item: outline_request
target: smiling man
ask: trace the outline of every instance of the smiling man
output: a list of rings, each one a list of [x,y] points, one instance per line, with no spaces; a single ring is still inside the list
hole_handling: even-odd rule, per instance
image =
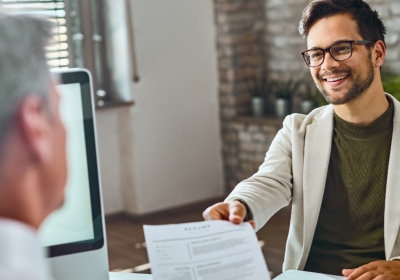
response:
[[[256,174],[238,184],[225,201],[211,206],[203,212],[204,219],[223,219],[238,223],[250,220],[258,231],[280,208],[291,204],[292,211],[283,269],[297,269],[345,276],[349,279],[366,280],[400,279],[400,244],[399,230],[400,226],[400,185],[397,173],[400,168],[400,103],[383,89],[380,70],[385,59],[386,49],[384,38],[385,28],[377,13],[363,0],[314,0],[305,8],[298,31],[307,39],[307,49],[301,53],[319,90],[330,104],[316,109],[308,115],[293,114],[287,117],[269,149],[263,163]]]

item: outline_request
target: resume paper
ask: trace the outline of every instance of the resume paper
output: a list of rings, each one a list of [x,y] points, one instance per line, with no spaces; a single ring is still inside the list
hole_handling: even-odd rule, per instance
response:
[[[239,225],[235,225],[227,221],[205,221],[201,222],[163,225],[143,225],[148,255],[150,261],[153,280],[208,280],[212,279],[225,280],[270,280],[270,276],[254,230],[249,223],[243,223]]]

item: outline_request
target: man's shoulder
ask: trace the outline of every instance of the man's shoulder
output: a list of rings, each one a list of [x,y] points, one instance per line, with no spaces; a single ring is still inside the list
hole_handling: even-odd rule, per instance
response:
[[[13,220],[0,217],[0,279],[37,279],[44,280],[49,279],[49,273],[47,265],[44,260],[44,251],[36,231],[26,224]],[[22,267],[25,269],[20,269]]]
[[[319,107],[313,110],[307,115],[304,114],[294,113],[285,118],[283,126],[286,127],[291,127],[291,129],[299,131],[305,131],[308,126],[318,124],[324,123],[331,122],[333,118],[333,107],[331,104]]]
[[[393,101],[395,111],[400,111],[400,101],[392,95],[390,93],[386,93],[385,91],[386,96],[391,99],[392,103]]]

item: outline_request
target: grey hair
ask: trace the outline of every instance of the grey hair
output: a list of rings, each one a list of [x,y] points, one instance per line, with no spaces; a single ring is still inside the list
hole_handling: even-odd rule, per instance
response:
[[[53,26],[51,22],[45,19],[29,15],[17,14],[13,15],[0,13],[0,141],[3,140],[15,109],[22,100],[29,95],[33,94],[38,96],[45,101],[49,93],[49,85],[51,77],[45,53],[45,48],[52,35]]]

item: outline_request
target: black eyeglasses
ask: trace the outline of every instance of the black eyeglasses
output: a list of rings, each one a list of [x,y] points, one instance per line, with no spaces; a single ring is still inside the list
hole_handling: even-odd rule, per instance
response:
[[[315,67],[320,66],[324,61],[325,55],[328,51],[331,57],[337,61],[341,61],[349,59],[352,55],[353,49],[353,44],[360,44],[365,45],[370,44],[375,42],[368,40],[347,40],[345,41],[339,41],[324,49],[320,48],[315,48],[308,50],[303,51],[301,54],[303,56],[304,60],[309,67]]]

